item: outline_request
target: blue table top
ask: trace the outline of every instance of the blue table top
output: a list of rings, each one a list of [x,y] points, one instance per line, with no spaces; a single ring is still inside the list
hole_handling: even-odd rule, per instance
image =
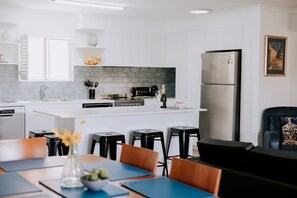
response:
[[[51,156],[53,157],[39,158],[23,160],[11,161],[0,162],[0,168],[1,168],[7,172],[15,172],[19,171],[35,169],[44,168],[55,167],[59,166],[63,166],[65,162],[65,159],[60,156]]]
[[[98,168],[107,169],[109,173],[109,180],[112,181],[121,180],[125,179],[138,177],[145,176],[153,175],[153,173],[127,164],[116,161],[110,161],[108,162],[104,162],[89,164],[84,166],[84,168],[85,170],[90,172],[93,168]]]
[[[76,198],[87,198],[110,197],[127,195],[130,193],[126,190],[120,188],[109,183],[101,190],[99,191],[92,191],[86,190],[88,189],[84,187],[78,188],[65,188],[61,187],[60,179],[52,179],[50,180],[46,180],[40,181],[41,184],[55,192],[63,197]]]
[[[36,192],[41,192],[41,190],[17,173],[9,173],[5,174],[0,174],[0,197],[5,196],[10,196],[20,194]]]
[[[184,198],[188,197],[203,198],[213,198],[217,196],[214,196],[214,195],[194,187],[185,184],[172,179],[165,177],[161,177],[163,178],[158,178],[142,180],[126,182],[122,182],[121,184],[126,187],[134,191],[147,197],[154,198]]]

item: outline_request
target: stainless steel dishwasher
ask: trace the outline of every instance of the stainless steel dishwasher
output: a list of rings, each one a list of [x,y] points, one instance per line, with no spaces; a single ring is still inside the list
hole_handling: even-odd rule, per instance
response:
[[[8,107],[0,107],[0,140],[11,139],[18,139],[25,138],[25,107],[23,106],[12,106]]]

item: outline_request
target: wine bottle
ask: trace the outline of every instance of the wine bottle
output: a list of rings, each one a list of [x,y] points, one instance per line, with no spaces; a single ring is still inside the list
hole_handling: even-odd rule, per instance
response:
[[[166,91],[165,90],[165,86],[163,83],[162,88],[162,90],[160,100],[162,103],[161,109],[162,108],[167,108],[166,104],[167,100]]]

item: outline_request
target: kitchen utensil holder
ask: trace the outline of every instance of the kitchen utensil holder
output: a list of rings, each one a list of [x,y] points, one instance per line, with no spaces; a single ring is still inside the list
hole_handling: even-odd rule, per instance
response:
[[[95,99],[95,89],[89,89],[89,99]]]

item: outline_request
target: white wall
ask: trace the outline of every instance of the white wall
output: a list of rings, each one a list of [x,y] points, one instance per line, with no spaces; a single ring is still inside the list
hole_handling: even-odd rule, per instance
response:
[[[241,141],[250,141],[257,145],[262,145],[262,135],[261,131],[262,113],[264,109],[274,106],[287,105],[297,106],[297,92],[295,91],[297,67],[296,65],[297,59],[296,53],[297,49],[297,14],[284,10],[273,8],[256,6],[223,14],[215,14],[207,18],[203,17],[172,22],[167,28],[170,36],[176,38],[176,47],[179,52],[175,59],[177,63],[177,71],[180,71],[177,80],[177,96],[182,99],[187,101],[190,106],[199,107],[200,103],[200,87],[199,85],[201,72],[201,63],[200,54],[207,50],[238,49],[242,49],[242,82],[241,105]],[[287,60],[286,77],[264,77],[264,37],[266,34],[270,35],[287,36]]]
[[[241,141],[251,141],[255,144],[257,144],[258,119],[260,119],[257,114],[258,104],[258,80],[259,56],[260,8],[257,6],[235,11],[227,14],[215,14],[206,18],[203,15],[200,19],[198,16],[195,20],[191,19],[176,21],[167,26],[170,37],[175,37],[176,50],[172,55],[172,59],[176,61],[177,67],[177,97],[182,100],[186,100],[189,105],[199,109],[200,103],[201,62],[201,53],[207,50],[242,49],[242,72],[241,117]]]
[[[287,52],[288,52],[288,59],[287,57],[288,65],[290,66],[288,71],[292,77],[291,76],[289,84],[290,82],[291,87],[290,92],[291,90],[290,104],[294,106],[297,106],[297,95],[296,86],[294,86],[294,84],[296,85],[296,79],[295,77],[297,73],[297,58],[296,54],[297,48],[297,11],[294,13],[289,14],[289,29],[289,36]]]
[[[258,114],[262,115],[263,110],[270,107],[279,106],[296,106],[297,103],[296,86],[297,81],[296,76],[297,72],[296,57],[297,46],[296,39],[297,41],[296,26],[296,14],[290,14],[284,10],[268,7],[263,7],[261,14],[261,32],[260,36],[261,40],[260,45],[260,59],[259,76],[259,103]],[[264,42],[265,35],[282,36],[287,37],[286,60],[286,67],[285,69],[286,73],[286,77],[265,77],[264,74]]]

